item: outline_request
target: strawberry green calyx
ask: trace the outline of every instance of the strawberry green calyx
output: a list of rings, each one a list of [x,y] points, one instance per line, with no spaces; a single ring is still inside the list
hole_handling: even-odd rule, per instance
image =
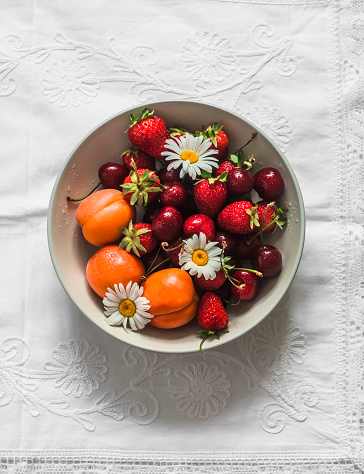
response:
[[[204,352],[202,349],[203,344],[207,339],[211,338],[220,339],[220,334],[224,333],[228,333],[230,331],[227,329],[223,329],[225,330],[217,331],[205,330],[201,330],[197,332],[197,337],[201,338],[202,340],[200,344],[199,349],[202,354],[204,354]]]
[[[217,181],[226,182],[228,172],[224,172],[220,174],[220,175],[216,177],[212,177],[212,174],[207,172],[208,171],[203,170],[201,174],[201,179],[195,182],[194,185],[196,185],[206,179],[208,180],[209,184],[212,184]]]
[[[137,169],[133,161],[133,169],[129,175],[131,182],[127,182],[121,185],[123,189],[122,194],[124,195],[133,193],[130,199],[130,205],[146,206],[148,205],[149,197],[149,193],[155,193],[160,192],[166,187],[158,182],[159,178],[153,171],[146,169],[140,174],[141,170]]]
[[[131,155],[131,154],[137,157],[139,153],[139,152],[138,148],[134,147],[133,147],[126,150],[122,153],[120,157],[122,158],[122,157]]]
[[[129,227],[122,227],[120,230],[125,236],[120,243],[118,247],[125,249],[129,254],[132,250],[139,258],[140,256],[139,250],[146,253],[146,248],[141,244],[140,239],[140,235],[150,232],[152,230],[148,228],[144,228],[138,229],[133,223],[131,219],[128,226]]]
[[[235,166],[235,167],[245,169],[249,171],[251,170],[255,161],[253,155],[247,157],[247,158],[243,156],[243,154],[241,150],[240,150],[235,154],[231,154],[229,158],[229,160],[233,162]]]
[[[245,209],[245,211],[250,217],[250,227],[252,230],[256,227],[260,227],[259,218],[259,216],[256,210],[257,210],[258,206],[256,203],[251,209]]]
[[[149,109],[145,108],[139,117],[135,117],[134,113],[133,112],[130,116],[131,124],[129,127],[130,128],[138,122],[147,118],[150,118],[154,116],[154,109],[153,111],[149,111]]]
[[[287,218],[288,208],[282,205],[276,208],[274,201],[273,203],[268,204],[267,208],[264,214],[262,222],[261,229],[248,240],[246,241],[249,246],[257,236],[263,236],[263,232],[270,227],[275,224],[282,230],[283,226],[287,223]],[[275,209],[272,215],[272,220],[266,225],[264,225],[265,216],[267,212],[270,207],[274,207]],[[273,232],[276,230],[275,228]]]
[[[179,136],[184,135],[189,132],[183,128],[179,128],[175,127],[173,128],[169,128],[168,130],[170,138],[171,137]]]
[[[216,148],[217,144],[216,135],[222,130],[223,126],[221,126],[216,122],[214,122],[213,125],[209,125],[206,129],[205,125],[202,126],[202,130],[201,131],[197,131],[195,132],[195,136],[200,136],[202,135],[205,139],[209,138]]]

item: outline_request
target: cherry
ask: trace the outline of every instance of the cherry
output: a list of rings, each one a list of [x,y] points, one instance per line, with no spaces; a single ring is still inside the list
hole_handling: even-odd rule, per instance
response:
[[[154,172],[155,168],[155,159],[151,156],[144,152],[133,147],[132,149],[126,151],[122,154],[123,162],[125,166],[129,171],[134,170],[133,164],[134,162],[137,169],[148,169]]]
[[[248,171],[244,169],[236,167],[230,170],[227,176],[227,180],[226,182],[228,191],[231,196],[237,196],[250,193],[249,192],[253,189],[254,179],[253,175]]]
[[[234,285],[231,285],[231,292],[234,297],[239,300],[245,301],[249,301],[256,297],[258,293],[260,284],[259,279],[255,272],[247,270],[236,270],[232,275],[233,280],[238,280],[238,282],[234,281]],[[238,289],[239,282],[244,285],[242,288]]]
[[[152,223],[154,219],[163,207],[159,201],[159,200],[153,202],[147,206],[146,211],[143,218],[143,222],[147,223],[152,224]]]
[[[166,260],[166,257],[165,257],[160,250],[158,254],[158,252],[159,248],[157,248],[152,251],[146,254],[141,257],[146,270],[148,273],[152,273],[152,272],[167,268],[169,266],[169,262],[164,260]]]
[[[107,162],[100,167],[98,171],[98,176],[100,181],[104,188],[115,189],[121,190],[120,186],[124,183],[125,178],[129,175],[128,169],[123,165],[119,163]]]
[[[251,259],[252,264],[254,268],[262,273],[264,277],[273,277],[279,274],[281,270],[282,264],[282,256],[280,251],[275,247],[271,245],[263,245],[256,249],[253,253]]]
[[[268,201],[273,201],[280,197],[284,190],[284,181],[280,172],[276,168],[270,167],[265,167],[256,172],[254,176],[254,188],[262,199]]]
[[[179,209],[184,205],[187,199],[187,192],[183,184],[179,181],[167,181],[165,185],[168,189],[164,189],[160,196],[160,201],[163,206],[171,206],[175,207]]]
[[[181,234],[183,226],[183,219],[181,213],[174,207],[170,206],[166,206],[161,209],[154,219],[152,223],[152,230],[153,234],[157,239],[161,241],[165,241],[169,242],[175,239]]]
[[[173,181],[177,181],[181,178],[179,178],[180,170],[178,169],[173,169],[167,170],[167,168],[163,168],[157,173],[159,177],[162,184],[166,184],[168,182]]]
[[[184,237],[180,236],[178,238],[170,242],[169,241],[167,245],[162,244],[163,250],[162,250],[164,257],[169,258],[174,266],[176,267],[180,267],[179,260],[179,255],[183,246],[183,238]]]
[[[223,242],[225,242],[226,247],[225,245],[224,254],[230,256],[231,256],[235,253],[237,242],[237,241],[236,237],[232,234],[226,231],[220,230],[218,230],[215,234],[213,241],[218,243],[219,248],[223,248]]]
[[[236,244],[235,251],[235,256],[239,259],[250,259],[254,250],[261,246],[261,240],[259,237],[255,237],[252,241],[252,234],[247,234],[249,235],[239,237],[239,238]]]
[[[184,233],[187,238],[192,237],[192,235],[196,234],[205,233],[207,241],[213,241],[215,233],[215,225],[213,220],[209,217],[203,214],[196,214],[187,218],[184,223],[183,228]]]
[[[225,172],[229,173],[231,170],[235,168],[235,164],[232,161],[228,160],[226,161],[221,162],[217,169],[215,169],[213,173],[213,177],[217,177],[221,175],[221,174]]]

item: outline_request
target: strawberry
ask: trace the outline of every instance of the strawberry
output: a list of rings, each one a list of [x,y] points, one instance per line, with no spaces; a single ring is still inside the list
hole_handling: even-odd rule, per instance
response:
[[[162,191],[162,186],[158,177],[154,172],[147,169],[135,169],[125,178],[124,182],[121,186],[123,189],[123,194],[128,201],[133,205],[136,204],[139,206],[146,206],[150,203],[153,202],[156,197],[156,193]]]
[[[134,147],[131,148],[124,151],[121,156],[123,159],[123,163],[126,168],[130,171],[134,169],[132,164],[134,163],[137,169],[147,169],[155,171],[155,160],[153,157]]]
[[[196,136],[201,135],[205,138],[209,138],[213,144],[210,147],[210,149],[216,149],[219,153],[215,157],[221,161],[226,160],[228,156],[228,149],[229,141],[226,133],[222,130],[223,126],[219,126],[218,122],[214,122],[213,125],[209,125],[206,129],[204,125],[201,131],[195,132]]]
[[[215,217],[223,206],[227,198],[227,188],[225,183],[226,177],[226,172],[216,178],[212,178],[210,174],[204,171],[202,173],[202,178],[207,178],[196,182],[194,189],[194,199],[199,212],[212,218]]]
[[[135,118],[134,114],[129,115],[132,122],[128,130],[128,137],[132,144],[139,149],[155,158],[160,159],[162,158],[161,153],[163,151],[166,140],[169,136],[169,134],[164,121],[155,115],[153,110],[151,113],[148,109],[144,109],[140,117]]]
[[[276,226],[276,222],[273,221],[276,216],[274,203],[268,203],[264,201],[260,201],[257,205],[257,212],[260,226],[260,230],[264,233],[273,232]]]
[[[220,228],[229,232],[236,234],[248,234],[256,230],[256,228],[259,224],[255,206],[249,201],[238,201],[232,203],[227,206],[218,214],[217,221]]]
[[[197,324],[203,329],[196,334],[202,339],[200,346],[200,350],[202,353],[202,346],[205,340],[210,337],[220,338],[220,331],[228,332],[227,328],[229,323],[229,319],[223,305],[222,300],[212,291],[204,293],[202,297],[199,306],[197,317]]]
[[[225,282],[226,281],[226,277],[225,272],[221,269],[216,273],[216,277],[213,279],[207,280],[202,274],[199,278],[196,274],[193,279],[195,287],[200,290],[203,291],[214,291],[221,287]]]
[[[134,224],[130,220],[128,228],[124,227],[121,228],[121,232],[126,236],[122,240],[119,245],[120,248],[124,248],[127,252],[135,254],[139,257],[146,254],[157,248],[158,242],[153,235],[151,225],[146,223],[140,223]]]

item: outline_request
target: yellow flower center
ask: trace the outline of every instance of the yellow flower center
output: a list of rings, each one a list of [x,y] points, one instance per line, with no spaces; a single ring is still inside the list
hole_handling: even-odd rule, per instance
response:
[[[135,303],[128,299],[124,299],[126,300],[122,300],[119,306],[119,311],[123,316],[128,317],[128,318],[133,316],[134,315],[136,311],[136,308]]]
[[[181,159],[185,161],[189,161],[190,163],[194,163],[198,161],[199,158],[197,154],[191,151],[185,151],[181,153]]]
[[[208,262],[208,256],[206,252],[202,250],[195,250],[192,256],[192,260],[196,265],[201,266],[205,266]]]

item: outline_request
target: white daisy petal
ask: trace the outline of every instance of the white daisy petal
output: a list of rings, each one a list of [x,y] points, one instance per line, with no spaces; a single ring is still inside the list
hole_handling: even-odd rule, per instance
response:
[[[199,235],[195,234],[185,241],[183,252],[179,256],[179,260],[182,270],[186,271],[191,275],[198,275],[198,277],[203,276],[207,279],[214,279],[216,276],[216,272],[221,269],[221,255],[222,249],[218,247],[218,242],[207,242],[206,236],[202,231]],[[205,252],[207,259],[202,259],[203,263],[199,264],[194,262],[194,253],[199,250]]]
[[[150,308],[149,300],[142,296],[144,289],[137,284],[130,281],[125,288],[122,284],[114,285],[115,291],[109,288],[103,300],[105,317],[107,324],[114,326],[122,325],[127,332],[128,323],[133,330],[142,329],[154,316],[148,312]],[[123,313],[123,309],[120,309],[120,303],[128,298],[135,306],[135,314],[130,315],[131,306],[127,310],[129,314]]]

